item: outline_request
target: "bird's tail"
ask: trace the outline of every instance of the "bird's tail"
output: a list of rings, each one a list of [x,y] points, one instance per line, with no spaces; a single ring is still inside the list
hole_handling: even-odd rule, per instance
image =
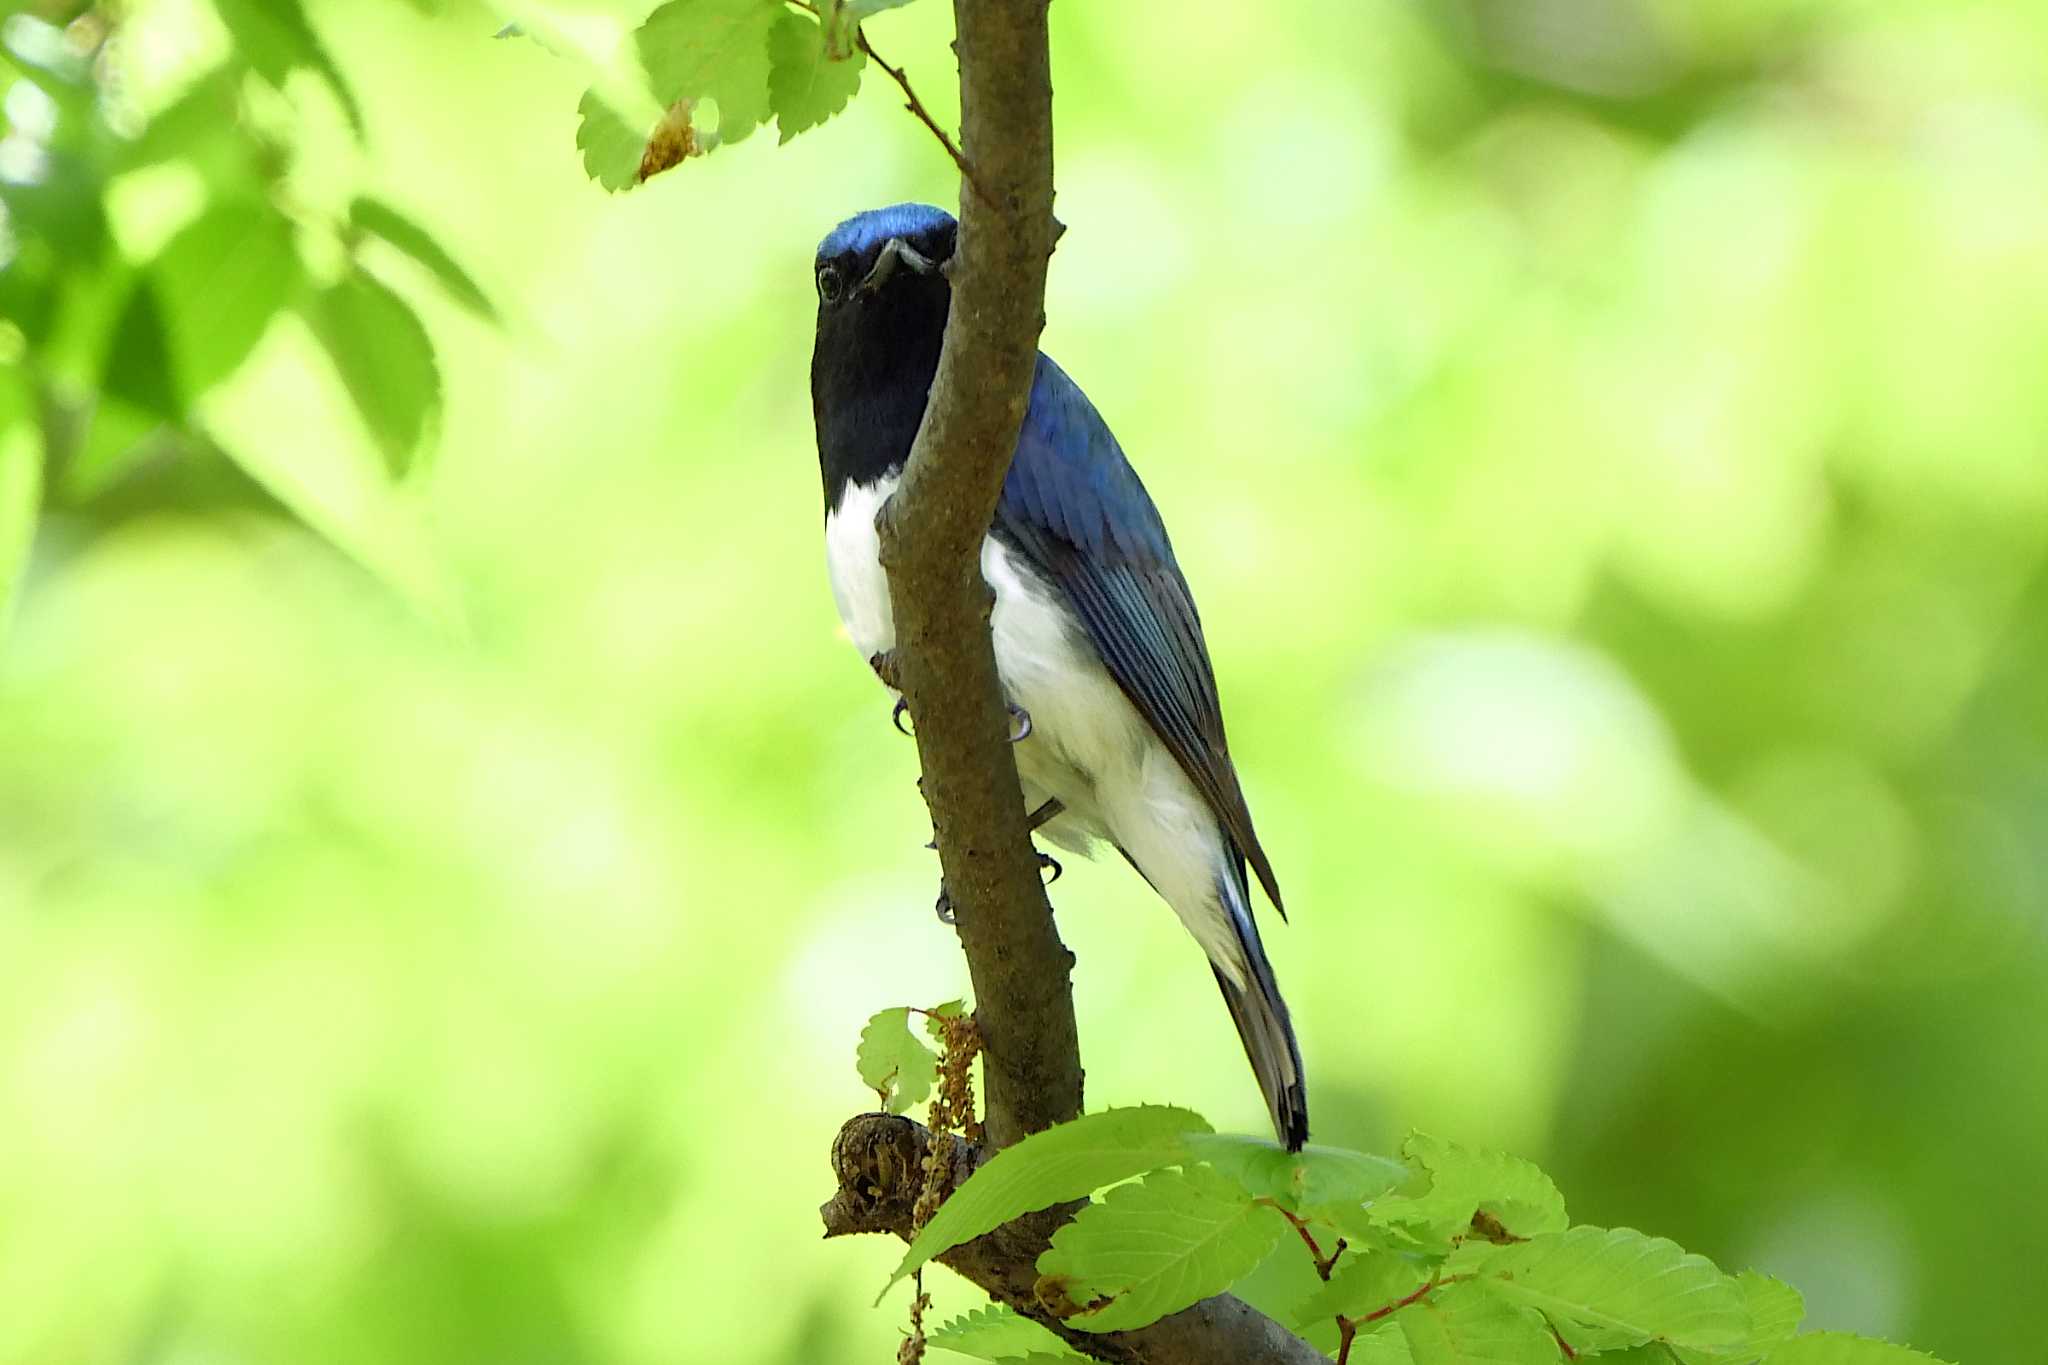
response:
[[[1290,1152],[1299,1150],[1308,1137],[1308,1122],[1303,1065],[1291,1021],[1252,916],[1248,890],[1240,864],[1218,878],[1222,902],[1242,955],[1242,987],[1216,962],[1211,965],[1269,1108],[1277,1136]]]

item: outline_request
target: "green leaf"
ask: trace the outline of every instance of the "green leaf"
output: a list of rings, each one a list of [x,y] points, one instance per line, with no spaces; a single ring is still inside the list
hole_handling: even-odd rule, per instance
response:
[[[148,278],[142,278],[132,290],[112,333],[100,385],[103,395],[121,399],[150,414],[169,420],[179,420],[181,413],[170,345],[156,291]]]
[[[1796,1337],[1772,1350],[1764,1359],[1763,1365],[1947,1365],[1936,1357],[1913,1349],[1869,1338],[1834,1332],[1819,1332]]]
[[[358,271],[313,297],[306,309],[307,320],[327,351],[394,476],[403,476],[442,406],[440,378],[430,338],[409,306],[383,285]]]
[[[1410,1179],[1412,1173],[1401,1161],[1332,1147],[1308,1146],[1292,1154],[1270,1139],[1234,1134],[1201,1134],[1188,1139],[1192,1153],[1257,1196],[1273,1198],[1292,1209],[1339,1203],[1356,1203],[1376,1197]]]
[[[782,0],[672,0],[654,11],[636,33],[638,49],[658,103],[665,108],[682,99],[713,98],[719,108],[718,141],[724,144],[740,140],[770,116],[768,34],[785,9]]]
[[[1798,1291],[1787,1284],[1754,1271],[1744,1271],[1734,1278],[1743,1295],[1750,1317],[1750,1329],[1740,1346],[1730,1351],[1709,1351],[1674,1347],[1670,1352],[1683,1365],[1750,1365],[1761,1354],[1793,1337],[1804,1316],[1804,1301]],[[1668,1365],[1668,1357],[1659,1357],[1656,1365]]]
[[[839,113],[857,91],[866,57],[857,50],[843,58],[834,59],[828,52],[821,25],[790,11],[778,16],[768,36],[770,63],[768,82],[770,101],[780,132],[781,144]]]
[[[927,1335],[928,1345],[986,1361],[1003,1361],[1035,1355],[1050,1359],[1078,1360],[1055,1333],[1004,1304],[992,1304],[956,1318]]]
[[[1503,1153],[1472,1151],[1417,1132],[1403,1145],[1403,1155],[1429,1175],[1429,1186],[1423,1193],[1376,1199],[1366,1211],[1368,1221],[1379,1226],[1398,1226],[1420,1245],[1442,1250],[1469,1230],[1474,1216],[1482,1211],[1498,1221],[1507,1232],[1520,1238],[1563,1231],[1568,1223],[1563,1198],[1549,1178],[1530,1162]]]
[[[1460,1284],[1401,1310],[1396,1316],[1415,1365],[1553,1365],[1562,1359],[1562,1352],[1537,1314],[1490,1297],[1470,1284]]]
[[[1084,1197],[1105,1186],[1189,1159],[1185,1134],[1211,1131],[1206,1121],[1189,1110],[1167,1106],[1142,1106],[1097,1112],[1032,1135],[993,1156],[946,1200],[908,1249],[889,1281],[891,1286],[943,1251],[983,1234],[1023,1214]]]
[[[926,1010],[925,1028],[928,1034],[936,1041],[943,1043],[945,1038],[945,1028],[942,1021],[948,1018],[958,1018],[967,1013],[964,999],[955,999],[932,1007]]]
[[[229,200],[214,205],[167,243],[149,269],[184,408],[246,360],[275,314],[296,291],[303,275],[289,225],[269,204],[251,200]]]
[[[1346,1251],[1322,1288],[1299,1306],[1294,1315],[1296,1326],[1304,1326],[1321,1319],[1340,1316],[1356,1318],[1400,1301],[1428,1282],[1432,1266],[1418,1258],[1398,1252],[1380,1250]]]
[[[1372,1325],[1370,1329],[1361,1328],[1353,1340],[1349,1360],[1350,1365],[1413,1365],[1414,1358],[1400,1323],[1392,1318]]]
[[[0,373],[0,639],[4,636],[34,538],[42,492],[44,448],[41,430],[25,378],[19,371],[12,374]]]
[[[358,135],[362,134],[364,121],[354,93],[312,27],[299,0],[214,0],[216,10],[242,56],[260,74],[280,89],[291,69],[304,68],[315,71],[331,86]]]
[[[389,205],[372,197],[358,197],[350,206],[350,220],[354,227],[386,242],[426,270],[454,300],[490,322],[500,321],[495,307],[474,280],[428,231]]]
[[[857,1069],[862,1081],[877,1092],[886,1111],[901,1114],[911,1106],[926,1099],[936,1079],[938,1057],[913,1035],[908,1025],[909,1009],[898,1007],[881,1011],[872,1016],[862,1031],[856,1054]]]
[[[1734,1277],[1744,1297],[1751,1319],[1751,1343],[1758,1349],[1768,1348],[1792,1339],[1805,1316],[1804,1298],[1799,1291],[1786,1283],[1752,1270],[1745,1270]]]
[[[1540,1311],[1573,1346],[1591,1350],[1618,1349],[1654,1340],[1681,1347],[1715,1350],[1739,1346],[1750,1328],[1743,1291],[1704,1257],[1685,1252],[1672,1242],[1630,1230],[1581,1226],[1502,1249],[1482,1265],[1478,1283],[1504,1300]]]
[[[1226,1289],[1257,1266],[1287,1231],[1285,1219],[1273,1208],[1250,1197],[1242,1188],[1203,1165],[1191,1165],[1186,1170],[1156,1169],[1138,1183],[1118,1186],[1057,1231],[1036,1264],[1041,1277],[1059,1281],[1062,1292],[1081,1310],[1065,1318],[1068,1325],[1096,1333],[1141,1327]]]
[[[646,130],[637,130],[592,88],[583,95],[578,107],[580,118],[576,139],[588,175],[607,190],[615,192],[631,189],[639,183],[639,165],[647,143]]]
[[[912,0],[824,0],[822,25],[829,50],[835,59],[842,58],[855,49],[854,36],[859,24],[876,13],[906,5]]]

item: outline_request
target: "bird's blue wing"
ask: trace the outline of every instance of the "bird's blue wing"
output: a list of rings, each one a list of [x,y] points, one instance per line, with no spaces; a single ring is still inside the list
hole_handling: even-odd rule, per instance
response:
[[[1227,747],[1215,680],[1193,598],[1175,562],[1167,533],[1154,505],[1106,424],[1080,388],[1046,356],[1039,356],[1028,410],[997,509],[996,529],[1066,594],[1111,675],[1200,791],[1278,909],[1282,905],[1277,882],[1258,839]]]

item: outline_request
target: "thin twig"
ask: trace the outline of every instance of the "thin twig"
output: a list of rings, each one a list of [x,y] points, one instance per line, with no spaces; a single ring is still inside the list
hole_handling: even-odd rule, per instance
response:
[[[854,31],[858,49],[890,76],[906,96],[906,109],[919,119],[942,144],[964,179],[983,203],[995,208],[994,201],[980,184],[970,164],[958,145],[926,108],[910,83],[904,70],[887,62],[871,44],[863,30],[856,25]],[[811,14],[823,24],[826,18],[813,0],[785,0],[790,4]]]
[[[874,48],[863,31],[856,29],[856,41],[860,50],[896,82],[906,98],[906,108],[936,136],[955,163],[964,180],[984,203],[994,207],[994,202],[980,184],[970,163],[954,140],[935,119],[915,92],[903,70],[888,63]]]

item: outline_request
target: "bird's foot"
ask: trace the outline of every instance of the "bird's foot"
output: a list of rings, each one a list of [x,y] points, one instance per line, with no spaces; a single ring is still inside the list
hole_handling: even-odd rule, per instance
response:
[[[868,661],[871,668],[882,682],[893,690],[901,692],[900,660],[897,651],[893,648],[870,656]]]
[[[1032,733],[1032,720],[1029,712],[1013,703],[1005,703],[1010,718],[1011,726],[1008,738],[1011,743],[1018,743],[1030,737]]]
[[[1034,832],[1064,811],[1063,804],[1056,798],[1049,798],[1031,812],[1027,819],[1028,830]],[[946,925],[955,924],[955,908],[948,889],[942,880],[934,909],[939,920]],[[1045,884],[1057,882],[1063,874],[1063,867],[1055,857],[1033,848],[1040,871],[1050,869],[1052,874]],[[936,850],[936,838],[924,845],[928,849]]]
[[[908,714],[908,706],[907,699],[899,696],[893,706],[891,717],[892,725],[902,734],[906,736],[912,736],[912,731],[905,723],[905,719]]]

